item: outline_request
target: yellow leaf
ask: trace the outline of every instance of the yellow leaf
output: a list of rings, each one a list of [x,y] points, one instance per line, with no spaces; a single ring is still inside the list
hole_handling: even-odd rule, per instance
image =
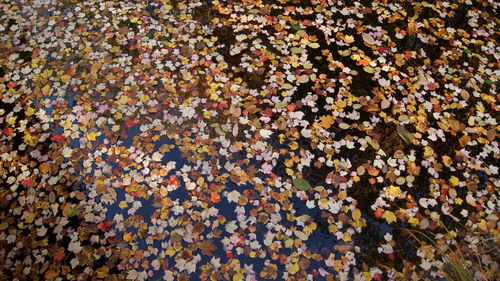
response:
[[[32,146],[36,145],[36,144],[38,141],[38,137],[36,136],[31,135],[28,131],[27,134],[26,132],[23,138],[25,143],[27,143],[27,144]]]
[[[206,119],[210,119],[212,117],[212,113],[209,111],[204,111],[203,113],[203,117]]]
[[[412,226],[416,226],[419,225],[420,221],[416,218],[414,217],[410,217],[412,218],[408,219],[408,224],[409,222]]]
[[[318,202],[318,206],[323,209],[326,209],[328,207],[329,201],[325,198],[321,198]]]
[[[165,252],[165,255],[172,257],[175,253],[175,249],[171,246],[170,247],[169,246]]]
[[[363,272],[362,274],[366,281],[371,281],[372,279],[370,272]]]
[[[293,275],[294,274],[298,272],[299,270],[299,265],[296,263],[292,263],[291,265],[290,263],[287,269],[288,272]]]
[[[69,82],[71,78],[71,76],[69,75],[62,75],[61,77],[61,81],[65,83]]]
[[[124,95],[122,95],[118,101],[118,103],[123,104],[127,104],[129,101],[130,100],[128,96]]]
[[[457,177],[453,176],[450,178],[450,183],[454,186],[458,186],[460,181]]]
[[[398,197],[400,195],[401,191],[400,187],[399,186],[395,186],[391,185],[392,186],[387,187],[386,192],[386,196],[389,197]]]
[[[35,110],[32,108],[28,106],[25,111],[26,116],[32,116],[34,114]]]
[[[286,167],[290,168],[291,167],[293,166],[293,160],[291,159],[285,159],[284,163]]]
[[[141,102],[145,103],[149,101],[149,96],[145,95],[141,95],[139,99]]]
[[[48,94],[51,89],[49,85],[45,85],[42,89],[43,96],[44,95],[48,95]]]
[[[36,215],[34,214],[36,213],[32,213],[26,217],[25,220],[26,223],[32,223],[34,220]]]
[[[212,93],[210,96],[210,99],[213,100],[217,100],[219,97],[216,93]]]
[[[108,267],[104,266],[99,268],[96,270],[96,277],[99,278],[105,278],[108,274],[109,270]]]
[[[348,44],[350,44],[354,42],[354,37],[350,35],[347,35],[343,37],[344,42]]]
[[[133,237],[133,233],[131,232],[127,232],[123,234],[123,239],[125,242],[129,242],[132,241]]]
[[[320,122],[321,120],[320,126],[326,129],[330,128],[331,126],[335,121],[333,117],[334,116],[328,115],[330,116],[321,116],[320,118]]]
[[[125,201],[121,201],[119,204],[119,207],[122,209],[126,208],[128,205],[129,204]]]
[[[389,223],[396,222],[396,218],[397,219],[395,214],[393,213],[395,212],[389,211],[385,211],[382,217]]]
[[[349,242],[353,239],[351,239],[351,234],[347,232],[346,231],[343,235],[343,239],[345,242]]]
[[[338,197],[340,200],[345,200],[347,196],[347,194],[346,190],[343,190],[339,192]]]
[[[232,280],[235,281],[239,281],[244,280],[243,272],[244,271],[240,270],[235,274],[234,273]]]
[[[361,211],[358,209],[354,209],[352,212],[352,216],[355,221],[358,221],[361,217]]]
[[[64,130],[69,130],[67,129],[71,128],[72,124],[72,122],[68,120],[69,121],[66,121],[63,125]]]
[[[41,74],[42,77],[46,79],[52,76],[53,72],[52,70],[44,70]]]
[[[96,139],[97,134],[94,132],[90,132],[92,133],[88,133],[87,136],[86,136],[89,141],[95,141]]]
[[[363,68],[365,72],[370,73],[374,73],[376,71],[373,67],[369,66],[366,66]]]
[[[299,146],[297,142],[295,141],[294,141],[290,143],[289,146],[291,150],[295,150],[298,149]]]

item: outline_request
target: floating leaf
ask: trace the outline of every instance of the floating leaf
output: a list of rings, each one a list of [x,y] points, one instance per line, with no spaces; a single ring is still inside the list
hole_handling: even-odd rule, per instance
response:
[[[385,99],[383,99],[381,103],[381,109],[385,109],[389,107],[391,103],[390,102],[389,100]]]
[[[268,279],[276,279],[278,275],[277,272],[277,265],[272,263],[263,268],[259,275],[261,278]]]
[[[48,280],[52,280],[59,276],[59,272],[55,271],[51,269],[45,272],[44,277]]]
[[[333,116],[329,115],[324,115],[326,116],[321,116],[320,119],[321,123],[320,121],[321,128],[322,127],[326,129],[330,128],[333,123],[334,125],[335,120]]]
[[[349,124],[345,123],[340,123],[339,126],[341,129],[345,129],[344,130],[349,128]]]
[[[370,34],[366,33],[362,33],[362,37],[365,43],[369,44],[370,45],[374,45],[375,41],[373,37]]]
[[[77,210],[79,210],[75,207],[71,208],[67,216],[70,217],[72,217],[76,215],[77,214]]]
[[[354,209],[352,212],[352,216],[355,221],[358,221],[361,217],[361,211],[358,209]]]
[[[287,266],[287,271],[291,274],[293,275],[298,272],[300,268],[298,264],[296,263],[292,263]]]
[[[344,243],[340,244],[336,244],[333,248],[343,254],[345,254],[353,248],[353,245],[351,244]]]
[[[388,223],[396,222],[397,219],[395,214],[393,213],[395,212],[389,211],[385,211],[382,216]]]
[[[178,233],[176,232],[172,232],[171,235],[171,240],[174,242],[178,242],[182,240],[182,236]]]
[[[308,189],[312,187],[310,185],[305,179],[301,178],[295,178],[293,181],[294,186],[298,189],[304,191],[308,190]]]
[[[412,134],[403,127],[399,125],[397,125],[397,133],[407,144],[411,144],[413,139],[413,138]]]
[[[311,48],[316,49],[320,47],[321,46],[317,43],[310,43],[307,45]]]

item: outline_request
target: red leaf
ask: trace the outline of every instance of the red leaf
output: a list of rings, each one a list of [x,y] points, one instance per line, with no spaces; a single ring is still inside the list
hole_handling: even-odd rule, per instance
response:
[[[125,122],[125,126],[127,126],[129,128],[135,125],[135,122],[132,120],[130,119]]]
[[[51,140],[55,142],[60,143],[64,142],[65,138],[66,137],[62,136],[63,135],[59,133],[57,134],[56,134],[50,137],[50,141]]]

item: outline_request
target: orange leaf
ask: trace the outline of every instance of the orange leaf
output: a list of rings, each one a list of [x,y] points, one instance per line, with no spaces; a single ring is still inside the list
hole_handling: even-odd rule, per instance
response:
[[[382,217],[384,212],[385,212],[385,210],[381,208],[378,208],[375,212],[374,214],[376,218],[380,218]]]
[[[212,203],[216,203],[220,202],[221,198],[220,194],[218,192],[214,191],[212,192],[211,193],[210,202]]]
[[[134,236],[132,232],[127,232],[123,234],[123,240],[127,242],[128,242],[132,241],[133,237]]]
[[[44,273],[46,274],[44,275],[47,280],[51,280],[56,278],[59,274],[59,273],[51,269],[50,269]]]
[[[368,174],[372,176],[377,176],[379,174],[379,170],[377,169],[373,166],[372,166],[368,168]]]
[[[330,116],[321,116],[320,118],[320,122],[321,120],[320,126],[326,129],[330,128],[331,126],[335,121],[333,117],[334,116],[328,115]]]

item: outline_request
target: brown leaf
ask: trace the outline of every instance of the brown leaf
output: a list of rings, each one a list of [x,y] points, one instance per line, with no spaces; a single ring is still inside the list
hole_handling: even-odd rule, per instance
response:
[[[181,258],[185,260],[186,261],[187,261],[191,260],[192,256],[192,251],[189,249],[184,249],[180,254]]]
[[[277,265],[273,264],[270,264],[263,268],[264,269],[260,272],[259,276],[265,279],[276,279],[277,277]]]
[[[338,251],[343,254],[345,254],[353,248],[353,245],[351,244],[338,244],[334,246],[334,249]]]
[[[193,233],[199,234],[203,232],[205,227],[204,228],[204,224],[201,222],[197,222],[199,223],[196,223],[193,229]]]
[[[302,257],[301,257],[299,261],[299,264],[300,268],[304,269],[305,271],[310,265],[310,260],[306,258]]]
[[[365,43],[369,44],[370,45],[374,45],[375,41],[373,37],[370,35],[366,33],[362,33],[362,37]]]
[[[461,97],[466,101],[468,101],[470,97],[470,93],[469,95],[468,91],[464,90],[463,89],[460,93]]]
[[[496,137],[497,133],[495,129],[490,129],[487,134],[487,137],[489,141],[494,141]]]
[[[59,277],[59,272],[57,272],[51,269],[50,268],[47,272],[46,270],[44,277],[48,280],[52,280],[56,278],[58,275]]]
[[[199,246],[199,247],[201,250],[203,255],[208,256],[212,256],[213,254],[213,250],[214,252],[217,248],[213,242],[212,240],[203,240]]]

